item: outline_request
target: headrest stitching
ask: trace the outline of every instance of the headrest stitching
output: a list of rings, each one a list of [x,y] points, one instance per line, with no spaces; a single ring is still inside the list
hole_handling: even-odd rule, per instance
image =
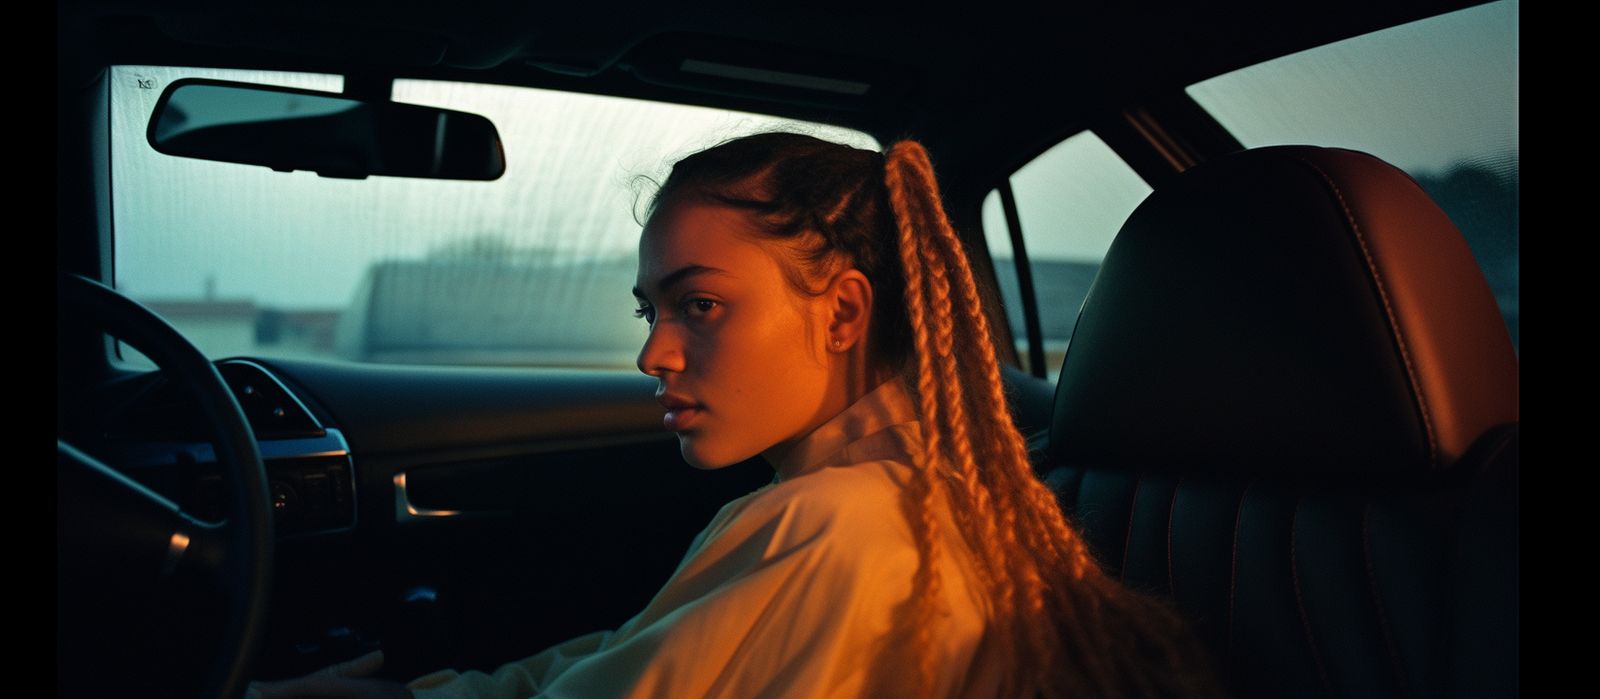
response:
[[[1428,443],[1429,463],[1430,468],[1438,468],[1438,448],[1427,398],[1417,377],[1403,329],[1396,317],[1383,279],[1373,257],[1364,235],[1339,187],[1327,173],[1305,157],[1294,156],[1319,175],[1337,198],[1349,226],[1361,250],[1365,262],[1374,281],[1385,312],[1393,331],[1410,382],[1418,402]]]

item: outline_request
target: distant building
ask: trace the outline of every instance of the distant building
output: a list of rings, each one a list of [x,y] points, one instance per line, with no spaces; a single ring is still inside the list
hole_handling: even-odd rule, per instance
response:
[[[338,310],[284,310],[264,308],[257,314],[255,335],[257,344],[264,352],[281,355],[334,357],[335,353],[335,341],[336,329],[342,312]]]
[[[168,321],[193,343],[209,356],[216,357],[251,354],[256,348],[256,324],[257,308],[251,300],[140,300],[141,303]]]
[[[584,260],[533,259],[452,258],[378,262],[369,268],[337,325],[333,342],[340,357],[356,361],[391,363],[552,366],[631,367],[646,335],[644,323],[630,315],[637,262],[630,257],[593,258]]]
[[[335,329],[341,313],[337,310],[305,310],[287,311],[258,306],[251,300],[205,300],[141,299],[142,303],[167,321],[209,357],[220,358],[235,356],[280,356],[333,358]]]

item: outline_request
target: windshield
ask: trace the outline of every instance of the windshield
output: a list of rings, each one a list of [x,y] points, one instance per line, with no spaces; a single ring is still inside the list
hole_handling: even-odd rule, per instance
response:
[[[853,130],[747,113],[500,85],[396,80],[393,100],[482,114],[494,122],[504,143],[507,169],[501,180],[482,182],[376,177],[348,180],[161,155],[144,140],[148,121],[163,87],[183,77],[203,77],[339,91],[340,76],[120,65],[111,70],[114,277],[117,288],[159,312],[213,359],[235,355],[332,358],[365,362],[630,368],[648,328],[631,314],[639,227],[636,218],[675,159],[730,138],[764,130],[800,131],[865,148],[880,147],[870,136]],[[142,360],[124,346],[123,357]]]

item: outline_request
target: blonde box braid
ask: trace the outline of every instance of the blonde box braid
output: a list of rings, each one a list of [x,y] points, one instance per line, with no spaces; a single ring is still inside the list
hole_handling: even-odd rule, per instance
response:
[[[885,159],[885,181],[897,224],[900,255],[906,278],[905,299],[917,356],[916,387],[922,412],[925,462],[919,466],[911,494],[923,511],[912,524],[923,562],[912,584],[923,687],[932,681],[930,623],[936,614],[941,581],[932,563],[940,546],[931,511],[946,479],[954,485],[951,505],[984,569],[981,582],[988,585],[998,633],[1007,637],[1031,677],[1018,678],[1050,696],[1068,687],[1097,696],[1162,696],[1204,689],[1209,667],[1191,668],[1174,674],[1179,686],[1163,686],[1160,668],[1118,668],[1116,664],[1136,661],[1130,645],[1140,638],[1119,632],[1119,611],[1158,622],[1149,642],[1176,646],[1156,649],[1159,657],[1178,665],[1205,661],[1197,646],[1175,647],[1189,639],[1176,616],[1110,580],[1093,560],[1082,537],[1069,526],[1052,492],[1034,475],[1023,438],[1015,428],[1004,393],[991,333],[965,251],[942,207],[933,168],[926,150],[914,141],[901,141],[890,148]],[[1058,657],[1064,644],[1072,657]]]

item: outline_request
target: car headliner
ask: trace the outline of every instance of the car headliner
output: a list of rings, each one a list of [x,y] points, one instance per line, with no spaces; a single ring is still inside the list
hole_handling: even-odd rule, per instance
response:
[[[774,11],[655,4],[630,7],[607,3],[571,3],[559,9],[523,0],[463,0],[447,3],[364,0],[292,0],[234,8],[207,2],[118,2],[67,0],[58,5],[62,79],[82,85],[104,65],[119,63],[235,67],[344,73],[348,90],[360,91],[366,76],[475,80],[680,102],[831,122],[861,129],[884,141],[913,134],[934,150],[946,180],[996,181],[1064,137],[1112,111],[1247,65],[1358,34],[1481,3],[1444,0],[1425,2],[1083,2],[1049,8],[984,6],[955,16],[944,12],[887,12],[874,7],[801,5]],[[692,74],[679,69],[686,58],[871,84],[865,94],[830,93]]]

